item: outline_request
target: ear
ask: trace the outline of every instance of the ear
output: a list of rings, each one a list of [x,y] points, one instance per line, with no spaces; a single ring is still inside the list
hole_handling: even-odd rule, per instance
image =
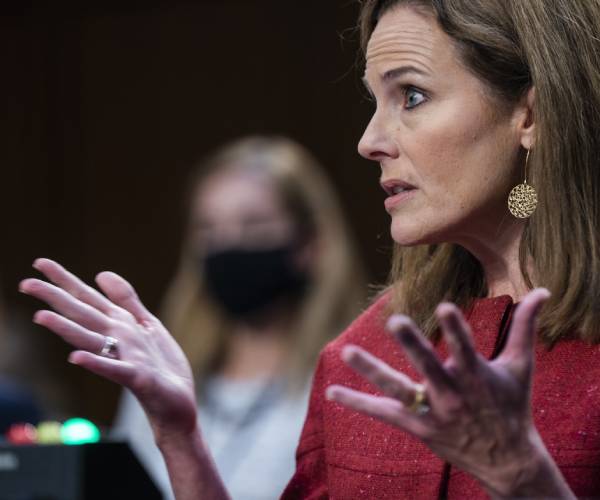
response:
[[[535,97],[535,87],[531,87],[523,97],[518,107],[518,119],[517,126],[521,144],[524,149],[529,150],[535,146],[536,130],[536,126],[534,117]]]

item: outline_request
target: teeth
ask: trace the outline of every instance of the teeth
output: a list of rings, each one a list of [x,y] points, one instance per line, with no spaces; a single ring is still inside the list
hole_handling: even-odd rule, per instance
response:
[[[393,194],[399,194],[407,190],[406,188],[398,187],[394,187],[392,190]]]

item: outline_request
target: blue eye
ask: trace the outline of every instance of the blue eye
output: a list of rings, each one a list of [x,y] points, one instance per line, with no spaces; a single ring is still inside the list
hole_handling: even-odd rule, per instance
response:
[[[404,107],[409,110],[414,108],[423,103],[426,99],[425,95],[420,91],[413,87],[407,87],[404,92]]]

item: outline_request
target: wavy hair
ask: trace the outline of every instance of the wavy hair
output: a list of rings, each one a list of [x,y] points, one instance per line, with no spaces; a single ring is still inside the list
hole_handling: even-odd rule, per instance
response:
[[[530,182],[538,192],[539,203],[537,210],[528,221],[520,245],[520,264],[527,286],[546,286],[553,294],[542,311],[539,324],[542,338],[549,344],[574,334],[588,342],[600,342],[600,119],[600,2],[596,0],[368,0],[362,2],[360,25],[363,52],[380,17],[390,9],[403,5],[409,5],[435,17],[441,28],[454,42],[465,67],[475,74],[502,103],[512,105],[533,87],[535,91],[534,119],[536,124],[535,148],[528,166]],[[439,302],[450,300],[467,309],[474,297],[486,296],[487,289],[482,269],[478,261],[462,247],[450,243],[395,249],[390,279],[394,290],[393,306],[414,317],[429,337],[435,336],[434,309]],[[534,264],[529,274],[527,264]]]

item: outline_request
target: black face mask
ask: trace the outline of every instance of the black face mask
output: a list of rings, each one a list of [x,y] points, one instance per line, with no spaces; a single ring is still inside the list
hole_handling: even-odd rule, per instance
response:
[[[212,253],[201,259],[201,265],[208,293],[224,310],[232,318],[240,320],[249,319],[258,315],[270,306],[279,301],[299,298],[305,290],[308,279],[307,274],[298,270],[294,265],[293,256],[297,248],[295,244],[264,250],[251,250],[239,248],[232,248]]]

